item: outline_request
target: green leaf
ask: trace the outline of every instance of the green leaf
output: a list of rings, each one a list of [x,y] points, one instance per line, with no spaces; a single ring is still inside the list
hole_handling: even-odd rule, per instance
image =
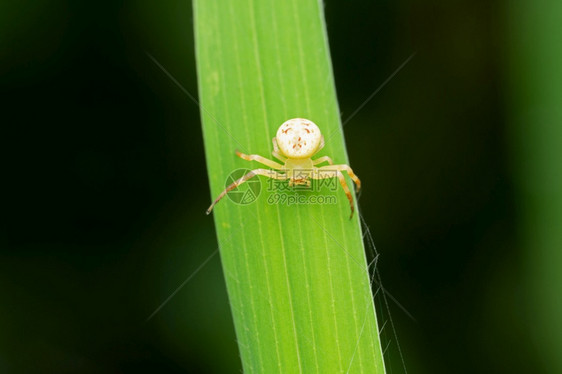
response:
[[[351,219],[349,203],[337,180],[333,179],[336,190],[325,184],[317,191],[297,191],[261,176],[254,179],[261,183],[260,195],[253,203],[241,205],[226,197],[218,203],[213,211],[222,260],[244,371],[248,373],[385,373],[358,214]],[[329,155],[338,164],[348,164],[337,102],[321,2],[316,0],[258,1],[195,0],[194,5],[197,66],[205,148],[213,200],[223,189],[230,174],[236,170],[262,168],[260,164],[235,157],[235,150],[272,158],[272,140],[279,126],[288,119],[298,117],[310,119],[320,126],[326,140],[326,146],[317,156]],[[307,198],[333,196],[335,204],[284,204],[273,201],[282,196]]]
[[[509,131],[512,143],[513,170],[516,184],[517,210],[520,226],[518,242],[525,250],[524,267],[527,284],[530,294],[521,296],[526,302],[529,315],[532,320],[528,327],[534,339],[534,349],[541,355],[541,362],[553,372],[562,373],[562,293],[560,289],[562,278],[560,267],[562,260],[562,171],[560,164],[562,157],[562,33],[561,19],[562,3],[558,0],[549,0],[538,2],[509,2],[507,10],[508,40],[508,77]]]

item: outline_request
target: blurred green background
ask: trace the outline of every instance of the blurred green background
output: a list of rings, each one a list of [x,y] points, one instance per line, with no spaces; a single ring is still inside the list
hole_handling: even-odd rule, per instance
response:
[[[146,57],[149,51],[193,96],[197,94],[191,1],[36,2],[0,2],[0,79],[4,193],[0,245],[0,373],[127,373],[131,372],[234,373],[241,369],[219,258],[215,257],[147,323],[146,318],[217,248],[212,218],[204,213],[210,202],[198,107]],[[561,7],[554,2],[523,6],[519,3],[475,1],[434,2],[376,0],[347,2],[325,1],[325,11],[342,119],[346,120],[412,53],[418,52],[344,127],[351,163],[364,185],[359,206],[381,255],[378,264],[386,288],[414,316],[415,322],[391,302],[392,314],[408,373],[558,373],[552,356],[562,349],[560,321],[560,221],[560,108],[552,96],[560,95],[560,43],[553,28]],[[386,357],[390,373],[404,373],[393,334],[385,334],[382,345],[391,344]],[[547,228],[541,225],[544,207],[550,208]],[[553,151],[529,160],[527,156],[545,148]],[[532,122],[537,111],[542,122]],[[380,325],[389,318],[382,313]]]

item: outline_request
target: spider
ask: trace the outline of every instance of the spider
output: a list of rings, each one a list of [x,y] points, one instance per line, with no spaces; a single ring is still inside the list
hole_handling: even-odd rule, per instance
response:
[[[256,154],[248,155],[236,151],[237,156],[248,161],[257,161],[275,170],[261,169],[256,169],[249,172],[228,186],[214,201],[205,213],[210,214],[213,208],[228,192],[257,175],[261,175],[278,180],[289,180],[289,186],[300,185],[310,186],[310,179],[325,179],[337,177],[349,201],[351,210],[350,220],[354,212],[354,205],[352,196],[341,171],[346,171],[356,185],[357,192],[359,191],[361,184],[359,179],[348,165],[334,165],[330,157],[324,156],[312,161],[313,156],[324,147],[324,138],[316,124],[309,120],[301,118],[296,118],[285,121],[279,128],[276,135],[272,140],[274,150],[271,155],[284,163],[284,165]],[[329,165],[319,167],[315,166],[322,163],[326,161]],[[273,171],[278,169],[280,172]]]

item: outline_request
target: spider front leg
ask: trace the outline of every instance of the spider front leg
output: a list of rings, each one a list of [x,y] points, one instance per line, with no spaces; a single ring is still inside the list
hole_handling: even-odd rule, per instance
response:
[[[256,169],[251,171],[231,184],[223,191],[219,195],[214,201],[205,213],[209,215],[216,204],[229,192],[248,180],[257,175],[262,175],[274,179],[282,180],[286,180],[287,176],[284,174],[280,174],[274,171],[266,169]]]
[[[283,168],[283,165],[259,155],[253,154],[255,155],[247,155],[242,153],[237,150],[236,151],[236,155],[241,158],[248,161],[256,161],[261,163],[274,169],[278,169],[279,170]]]
[[[277,142],[277,140],[275,136],[272,140],[274,150],[272,153],[273,156],[280,160],[284,162],[288,159],[287,158],[281,155],[280,152]]]
[[[314,179],[328,179],[334,177],[334,170],[337,177],[348,199],[350,206],[351,211],[350,220],[353,216],[354,212],[354,207],[353,198],[345,180],[344,176],[342,172],[338,170],[330,169],[317,168],[314,173],[310,176]],[[321,172],[324,171],[324,173]]]
[[[323,162],[327,162],[331,165],[333,165],[333,162],[331,158],[327,156],[323,156],[315,160],[313,160],[313,165],[317,165]]]

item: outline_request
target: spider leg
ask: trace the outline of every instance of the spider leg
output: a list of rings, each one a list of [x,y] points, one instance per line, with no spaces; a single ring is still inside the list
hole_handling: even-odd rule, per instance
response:
[[[323,168],[316,168],[317,173],[313,173],[311,177],[315,179],[326,179],[335,177],[333,171],[336,171],[336,175],[348,199],[350,205],[351,211],[350,220],[353,216],[354,212],[354,207],[353,198],[351,193],[348,187],[343,174],[341,171],[332,169],[330,170],[325,169],[322,171],[331,171],[331,173],[322,173],[321,170]]]
[[[210,206],[206,212],[207,215],[209,215],[216,204],[229,192],[248,180],[257,175],[262,175],[274,179],[284,180],[288,177],[284,174],[280,174],[274,171],[266,169],[255,169],[246,174],[231,184],[223,190]]]
[[[236,151],[236,155],[241,158],[248,161],[256,161],[261,163],[274,169],[282,169],[283,165],[259,155],[247,155],[242,153],[238,151]]]
[[[272,153],[273,156],[280,160],[284,162],[288,159],[279,153],[280,151],[277,142],[276,138],[275,136],[272,140],[274,150]]]
[[[318,171],[335,171],[333,170],[342,171],[346,171],[355,184],[356,186],[356,191],[358,192],[359,191],[361,187],[361,183],[359,179],[354,173],[352,169],[347,165],[343,164],[344,165],[329,165],[318,168]]]
[[[313,165],[317,165],[323,162],[327,162],[331,165],[333,165],[333,162],[331,158],[327,156],[323,156],[315,160],[313,160]]]
[[[324,136],[322,134],[321,138],[321,142],[319,146],[315,152],[315,154],[319,152],[320,150],[324,148],[325,144]]]

